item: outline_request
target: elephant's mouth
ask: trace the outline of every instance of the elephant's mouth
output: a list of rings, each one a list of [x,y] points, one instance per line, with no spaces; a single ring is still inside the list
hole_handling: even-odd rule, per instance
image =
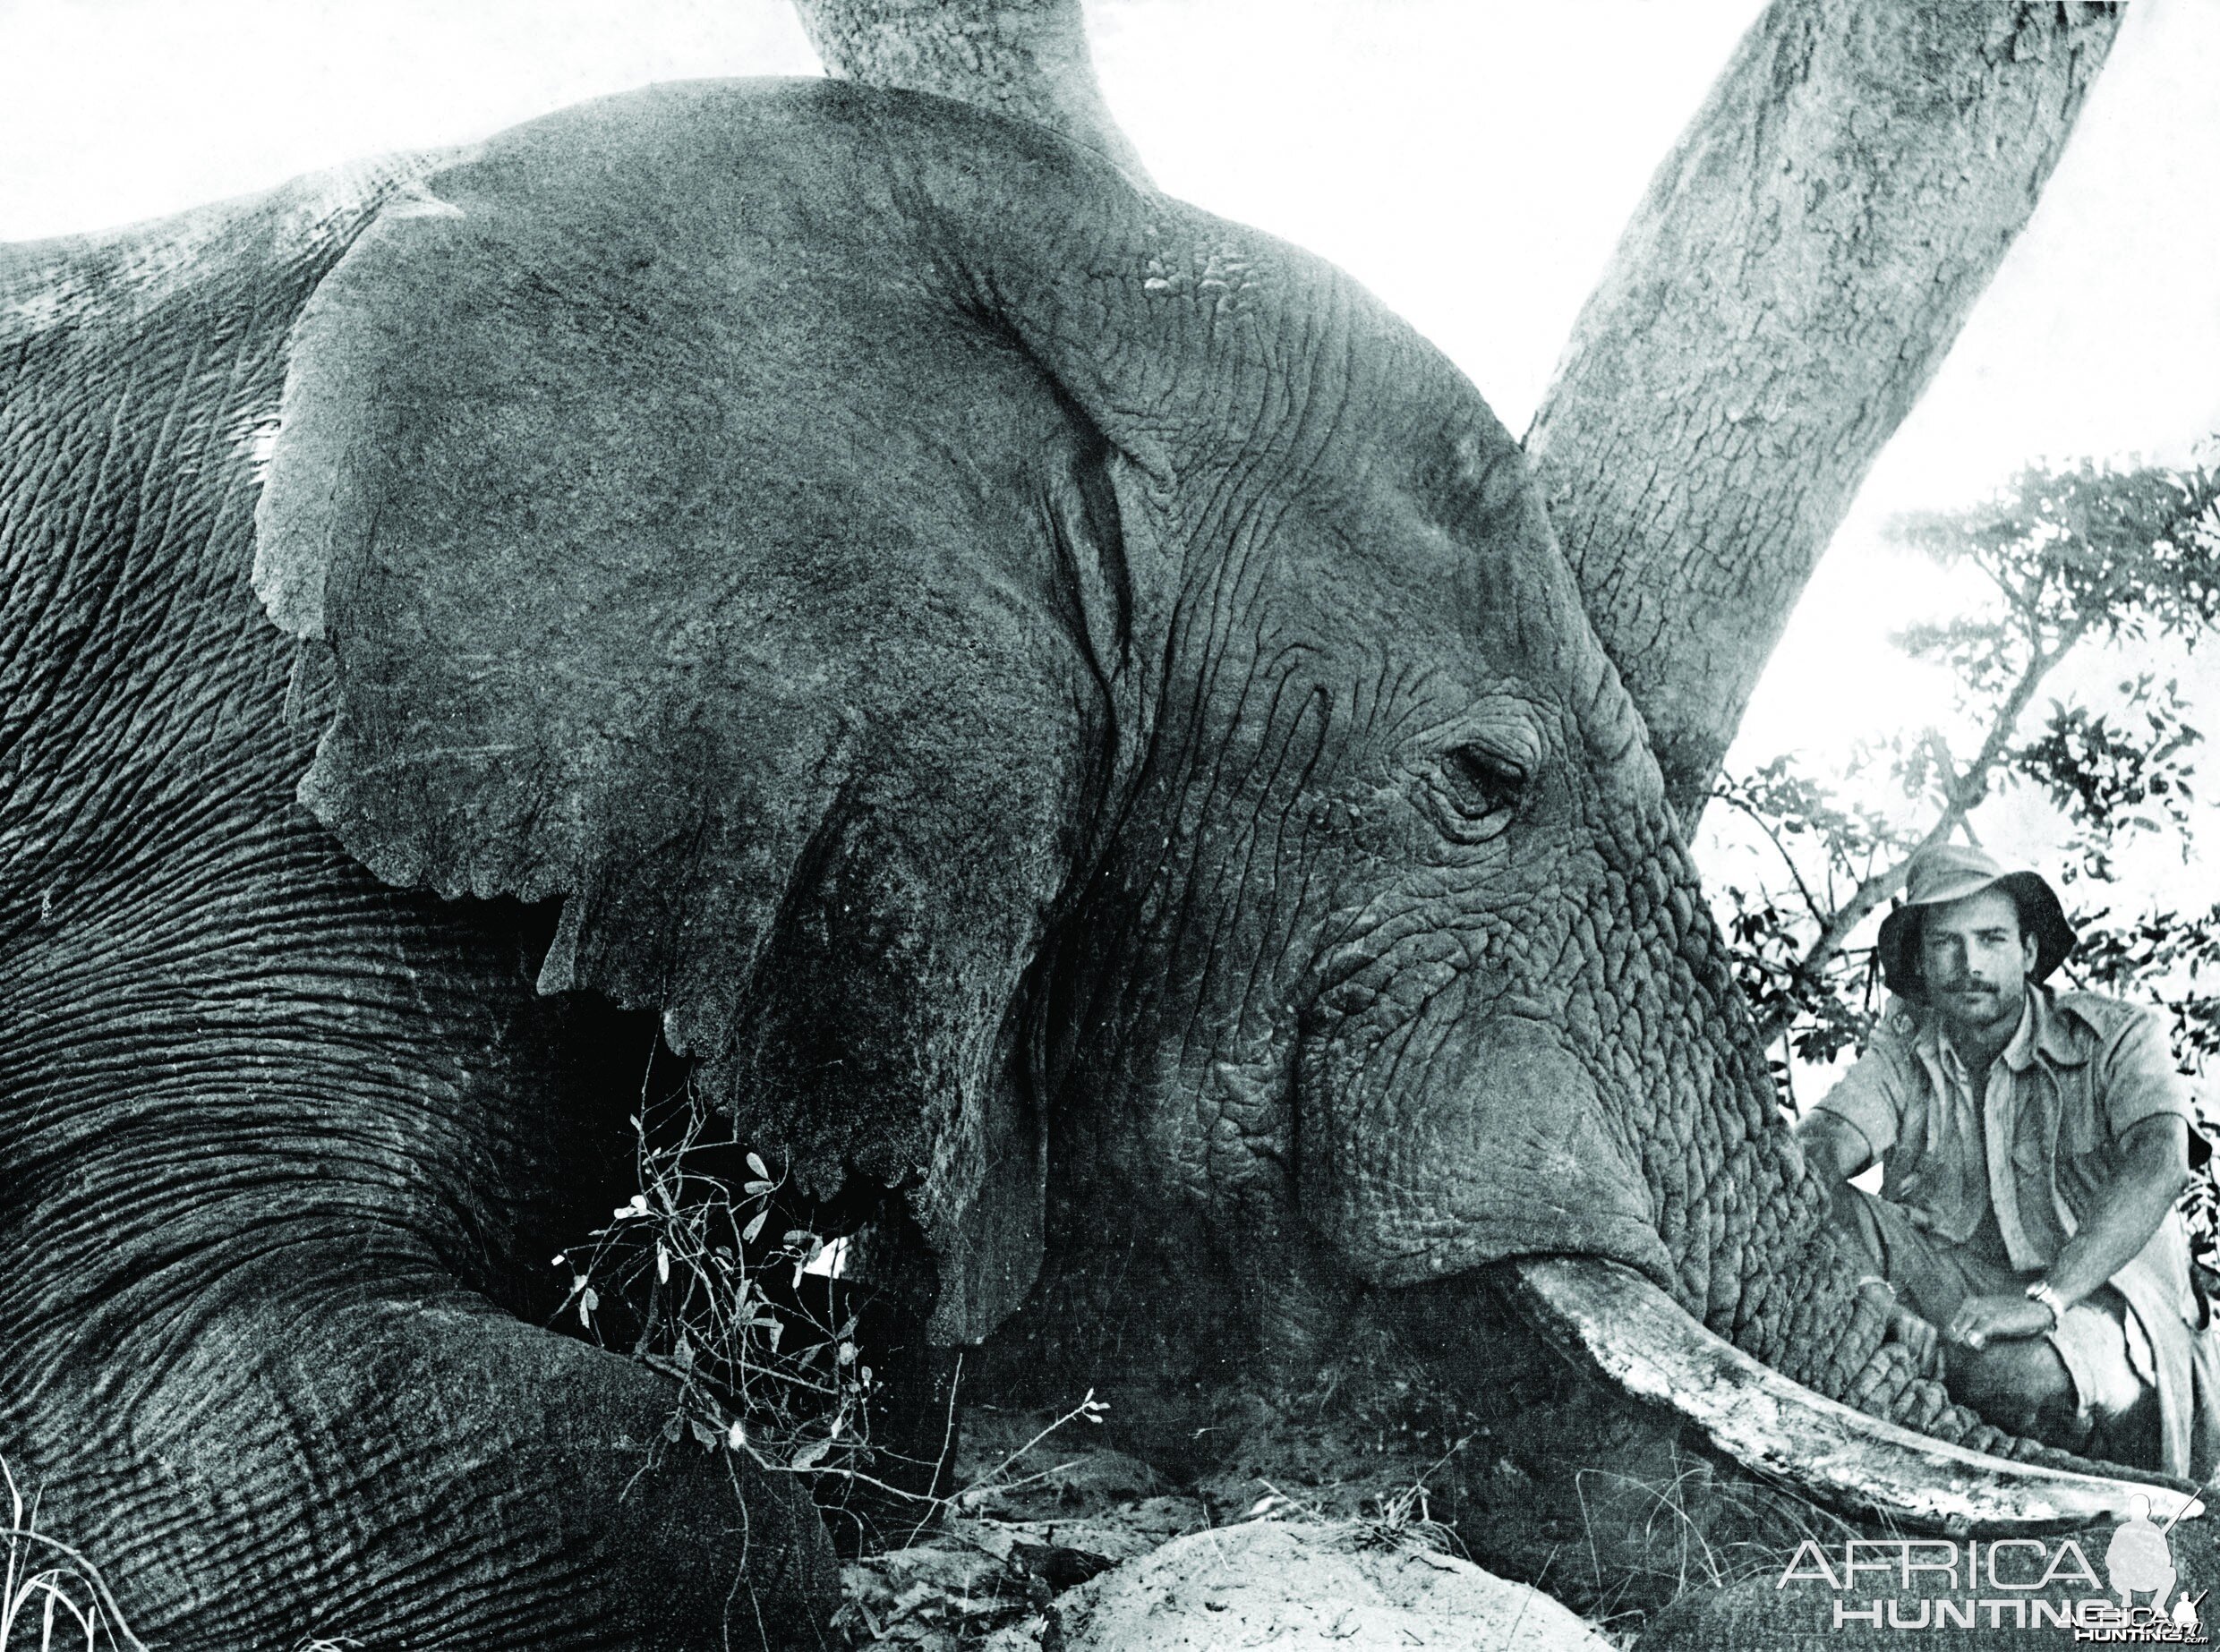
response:
[[[2161,1480],[2130,1482],[2047,1464],[2017,1461],[1956,1446],[1867,1415],[1803,1387],[1704,1328],[1661,1289],[1620,1263],[1596,1256],[1515,1257],[1498,1269],[1509,1293],[1548,1340],[1637,1402],[1664,1409],[1695,1428],[1720,1453],[1766,1479],[1783,1483],[1823,1506],[1915,1529],[1960,1535],[2036,1534],[2128,1518],[2130,1495],[2146,1495],[2157,1517],[2171,1520],[2193,1497]]]

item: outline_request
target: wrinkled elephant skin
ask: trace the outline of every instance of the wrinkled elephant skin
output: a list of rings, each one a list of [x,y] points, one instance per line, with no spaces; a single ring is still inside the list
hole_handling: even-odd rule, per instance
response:
[[[1012,1319],[1066,1359],[1131,1372],[1137,1283],[1161,1280],[1148,1353],[1175,1382],[1305,1350],[1407,1292],[1541,1252],[1604,1264],[1787,1377],[1977,1446],[2002,1443],[1940,1402],[1817,1232],[1821,1197],[1780,1124],[1635,711],[1591,634],[1518,450],[1465,380],[1347,277],[1287,246],[1155,195],[1050,135],[921,96],[770,82],[670,86],[562,113],[465,151],[345,171],[163,225],[1,251],[0,937],[0,1452],[44,1489],[41,1521],[106,1566],[142,1636],[180,1648],[290,1647],[311,1636],[526,1647],[815,1645],[832,1586],[828,1550],[804,1499],[733,1454],[653,1450],[674,1391],[646,1367],[551,1332],[546,1258],[622,1194],[624,1111],[656,1037],[814,1194],[896,1188],[938,1270],[934,1334],[970,1344]]]

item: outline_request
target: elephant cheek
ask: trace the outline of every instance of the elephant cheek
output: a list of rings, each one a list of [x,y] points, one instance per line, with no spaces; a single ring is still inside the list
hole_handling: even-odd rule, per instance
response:
[[[1668,1287],[1675,1275],[1656,1230],[1648,1190],[1588,1075],[1541,1023],[1500,1015],[1455,1025],[1454,1005],[1369,1040],[1361,1030],[1305,1043],[1301,1069],[1301,1192],[1306,1215],[1356,1274],[1389,1288],[1464,1272],[1515,1255],[1573,1254],[1622,1260]]]

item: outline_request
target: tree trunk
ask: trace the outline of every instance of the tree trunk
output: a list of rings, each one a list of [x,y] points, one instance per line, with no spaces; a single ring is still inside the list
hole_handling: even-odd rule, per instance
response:
[[[1112,119],[1094,74],[1080,0],[795,0],[806,32],[830,74],[875,86],[934,92],[1043,125],[1104,154],[1135,178],[1148,182],[1140,158]]]
[[[1966,0],[1774,0],[1656,176],[1581,318],[1526,444],[1593,623],[1647,720],[1672,804],[1691,827],[1784,623],[1872,462],[1917,400],[2034,206],[2117,30],[2119,6]]]
[[[2118,29],[2120,5],[2028,0],[1773,0],[1663,166],[1580,319],[1526,445],[1596,629],[1644,715],[1675,810],[1692,827],[1769,653],[1871,463],[1917,400],[2032,209]],[[796,0],[807,30],[833,74],[958,98],[1047,124],[1146,176],[1095,84],[1079,0]]]

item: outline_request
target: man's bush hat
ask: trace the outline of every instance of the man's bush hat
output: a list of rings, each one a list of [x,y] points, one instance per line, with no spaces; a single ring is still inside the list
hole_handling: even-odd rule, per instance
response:
[[[1876,949],[1884,982],[1891,992],[1917,1001],[1924,997],[1918,974],[1917,919],[1922,908],[1953,902],[1993,887],[2003,889],[2013,898],[2023,931],[2036,939],[2036,958],[2029,977],[2039,984],[2073,951],[2078,938],[2049,882],[2032,871],[2008,871],[1985,852],[1971,846],[1946,843],[1918,851],[1908,864],[1903,901],[1883,921]]]

